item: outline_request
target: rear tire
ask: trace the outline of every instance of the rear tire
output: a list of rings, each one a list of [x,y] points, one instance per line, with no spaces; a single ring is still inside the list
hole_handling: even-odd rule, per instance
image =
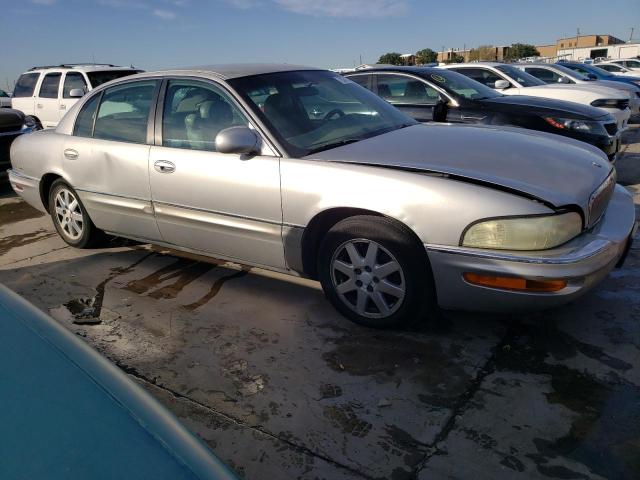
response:
[[[384,217],[370,216],[354,216],[341,221],[331,228],[322,241],[320,249],[318,268],[321,283],[327,297],[338,311],[357,324],[375,328],[396,328],[405,327],[423,320],[437,309],[431,269],[423,247],[412,232],[402,224]]]
[[[53,182],[49,194],[49,209],[55,228],[62,239],[71,246],[82,249],[91,247],[96,245],[105,238],[105,234],[94,225],[75,190],[63,179],[58,179]]]

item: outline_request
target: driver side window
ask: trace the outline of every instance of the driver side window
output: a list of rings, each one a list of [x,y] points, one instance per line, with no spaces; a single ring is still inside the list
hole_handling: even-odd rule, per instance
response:
[[[162,122],[162,145],[166,147],[211,151],[216,151],[215,138],[220,131],[233,126],[248,126],[248,121],[226,92],[213,85],[184,80],[171,80],[168,85],[165,97]]]
[[[402,75],[385,75],[377,75],[377,79],[378,95],[387,101],[392,104],[419,105],[435,105],[439,99],[439,93],[433,88],[424,82],[415,78]]]

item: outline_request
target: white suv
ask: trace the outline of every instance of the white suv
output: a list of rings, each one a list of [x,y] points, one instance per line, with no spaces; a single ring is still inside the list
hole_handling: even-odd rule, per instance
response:
[[[38,128],[55,128],[68,109],[85,93],[108,81],[141,72],[137,69],[110,65],[93,65],[65,64],[56,66],[35,67],[22,74],[16,83],[11,101],[12,108],[22,111],[26,115],[33,117]]]

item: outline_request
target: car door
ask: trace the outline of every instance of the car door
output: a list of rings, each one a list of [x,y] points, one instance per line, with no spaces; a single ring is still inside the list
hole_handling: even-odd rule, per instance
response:
[[[428,122],[433,120],[433,109],[441,97],[438,91],[421,79],[409,75],[380,73],[374,76],[375,93],[382,98],[406,114],[421,122]]]
[[[43,77],[36,99],[36,110],[35,114],[39,119],[44,128],[52,128],[58,125],[59,119],[59,101],[62,72],[54,72],[47,72]]]
[[[58,116],[60,120],[66,113],[78,100],[78,98],[72,98],[70,94],[71,90],[76,89],[81,89],[86,93],[88,90],[86,80],[81,72],[71,71],[67,71],[64,76],[63,83],[62,93],[59,105]]]
[[[187,79],[170,79],[165,82],[163,100],[156,115],[156,144],[151,150],[149,170],[153,204],[160,233],[165,242],[190,249],[241,262],[278,268],[285,268],[282,234],[282,213],[280,187],[280,158],[265,150],[261,155],[248,156],[216,152],[215,137],[220,131],[228,127],[249,125],[248,116],[222,85],[210,82]]]
[[[138,80],[116,85],[90,96],[83,104],[75,120],[73,134],[68,136],[63,154],[63,168],[66,178],[76,190],[95,225],[108,232],[145,240],[161,240],[151,204],[148,166],[150,143],[153,139],[152,121],[160,80]]]

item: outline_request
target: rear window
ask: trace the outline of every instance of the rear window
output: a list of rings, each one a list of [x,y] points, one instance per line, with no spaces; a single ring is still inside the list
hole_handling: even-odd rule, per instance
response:
[[[23,97],[29,97],[33,96],[34,90],[40,73],[28,73],[20,76],[14,88],[13,96],[14,98]]]
[[[86,72],[92,87],[95,88],[109,81],[124,77],[142,72],[139,70],[109,70],[107,71],[98,71]]]

